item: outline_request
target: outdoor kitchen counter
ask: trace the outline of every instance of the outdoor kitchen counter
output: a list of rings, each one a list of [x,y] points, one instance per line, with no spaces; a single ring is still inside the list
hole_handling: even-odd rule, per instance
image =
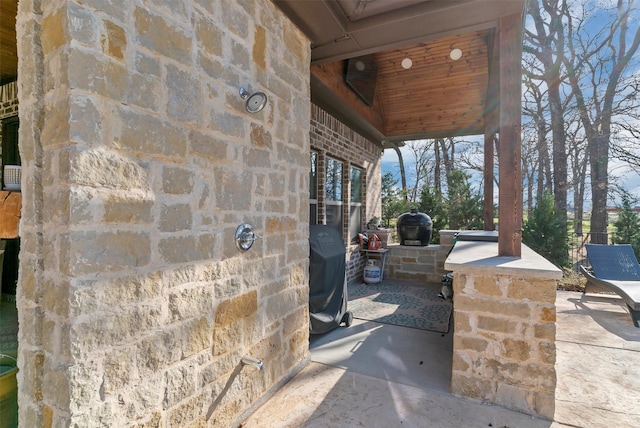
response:
[[[562,279],[562,271],[544,258],[536,253],[524,244],[522,246],[522,258],[507,256],[498,256],[498,242],[470,241],[458,241],[447,258],[444,266],[446,270],[454,271],[462,271],[466,273],[485,274],[507,274],[513,276],[521,275],[552,279]]]
[[[521,258],[498,256],[498,242],[458,240],[444,264],[445,268],[453,271],[454,337],[451,388],[453,394],[483,401],[551,420],[554,416],[557,377],[555,372],[556,350],[556,310],[555,306],[557,282],[562,276],[561,270],[523,244]]]

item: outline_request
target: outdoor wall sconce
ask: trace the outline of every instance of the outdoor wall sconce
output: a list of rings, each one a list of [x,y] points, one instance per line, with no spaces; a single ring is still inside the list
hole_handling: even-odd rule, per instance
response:
[[[254,233],[254,229],[252,225],[246,223],[239,225],[235,233],[235,237],[236,245],[240,250],[245,251],[249,250],[252,246],[254,242],[259,236]]]
[[[261,92],[256,92],[251,94],[243,87],[241,87],[239,92],[242,99],[246,100],[245,109],[250,113],[256,113],[262,110],[266,106],[267,102],[267,97],[265,93]]]

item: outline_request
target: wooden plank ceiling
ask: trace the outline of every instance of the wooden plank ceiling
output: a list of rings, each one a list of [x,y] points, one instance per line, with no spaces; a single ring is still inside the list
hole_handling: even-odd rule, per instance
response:
[[[382,135],[381,140],[392,141],[453,136],[477,135],[484,133],[484,116],[489,88],[489,43],[493,38],[494,29],[487,29],[439,39],[373,54],[377,69],[375,100],[370,107],[344,81],[346,61],[342,60],[311,66],[312,76],[321,82],[311,87],[321,93],[320,97],[311,96],[322,106],[331,110],[340,102],[348,104],[350,108],[363,118]],[[328,91],[340,97],[329,102],[324,102]],[[458,60],[450,58],[453,49],[460,49],[461,56]],[[401,62],[407,59],[411,60],[411,68],[404,69]]]
[[[0,0],[0,84],[12,81],[17,79],[17,48],[15,24],[16,20],[18,0]]]
[[[490,31],[486,30],[441,39],[401,49],[374,54],[378,67],[378,81],[376,91],[382,111],[384,126],[384,134],[390,138],[427,135],[435,136],[483,134],[483,116],[488,86],[488,62],[487,41]],[[460,49],[463,56],[456,61],[450,57],[452,49]],[[412,67],[406,70],[400,65],[405,57],[412,61]]]
[[[485,134],[484,114],[499,108],[496,95],[489,86],[492,65],[500,63],[499,52],[492,47],[499,19],[523,13],[525,0],[320,0],[309,2],[294,0],[272,0],[310,38],[312,63],[311,90],[312,101],[336,116],[367,138],[383,145],[414,139]],[[378,70],[374,103],[368,105],[344,82],[345,60],[373,54]],[[456,61],[449,56],[453,49],[460,49],[462,56]],[[412,61],[411,69],[403,69],[400,64],[405,57]]]

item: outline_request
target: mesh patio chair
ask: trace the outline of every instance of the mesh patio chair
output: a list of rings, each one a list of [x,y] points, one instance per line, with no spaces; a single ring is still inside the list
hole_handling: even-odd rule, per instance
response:
[[[581,271],[588,281],[584,293],[593,292],[612,292],[621,297],[627,306],[635,327],[640,327],[640,266],[630,244],[612,245],[586,244],[588,258],[591,268],[580,265]]]

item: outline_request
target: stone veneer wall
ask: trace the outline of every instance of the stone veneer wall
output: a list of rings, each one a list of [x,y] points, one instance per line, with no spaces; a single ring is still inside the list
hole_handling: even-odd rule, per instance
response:
[[[556,356],[555,333],[556,312],[555,308],[556,282],[561,276],[561,272],[547,261],[523,246],[523,259],[519,261],[505,257],[493,257],[493,249],[497,254],[497,243],[457,243],[452,253],[454,259],[458,250],[469,263],[466,267],[463,263],[447,263],[447,268],[454,270],[454,342],[451,387],[454,394],[486,401],[521,412],[541,416],[552,420],[554,415],[556,378],[555,365]],[[463,255],[473,253],[472,245],[479,245],[476,258]],[[522,261],[523,268],[508,266]]]
[[[325,160],[327,156],[344,162],[343,175],[343,183],[347,184],[343,190],[343,219],[349,220],[349,212],[350,190],[348,184],[350,180],[349,173],[350,167],[354,166],[363,170],[364,190],[363,201],[362,229],[364,230],[368,220],[374,216],[381,217],[381,156],[382,148],[362,136],[316,105],[311,105],[311,149],[318,152],[318,189],[324,189]],[[358,245],[348,241],[348,221],[346,221],[343,233],[343,237],[347,246],[346,259],[347,280],[351,282],[362,278],[365,260],[361,253]],[[324,192],[318,192],[318,223],[324,224],[326,215]]]
[[[442,275],[447,272],[444,268],[444,264],[448,254],[453,246],[453,240],[457,231],[449,230],[439,230],[440,240],[440,244],[433,244],[426,246],[411,246],[391,245],[387,254],[385,266],[384,279],[390,279],[403,280],[428,283],[440,283],[442,279]]]
[[[23,167],[22,241],[17,302],[19,313],[19,402],[21,426],[138,426],[143,427],[234,426],[243,414],[304,363],[308,355],[308,190],[310,91],[309,76],[310,50],[308,41],[269,0],[104,1],[20,0],[17,23],[19,57],[20,145]],[[248,114],[238,93],[241,86],[266,92],[270,102],[261,113]],[[260,237],[248,252],[237,250],[233,237],[238,224],[252,223]],[[264,359],[264,371],[240,365],[243,354]]]

